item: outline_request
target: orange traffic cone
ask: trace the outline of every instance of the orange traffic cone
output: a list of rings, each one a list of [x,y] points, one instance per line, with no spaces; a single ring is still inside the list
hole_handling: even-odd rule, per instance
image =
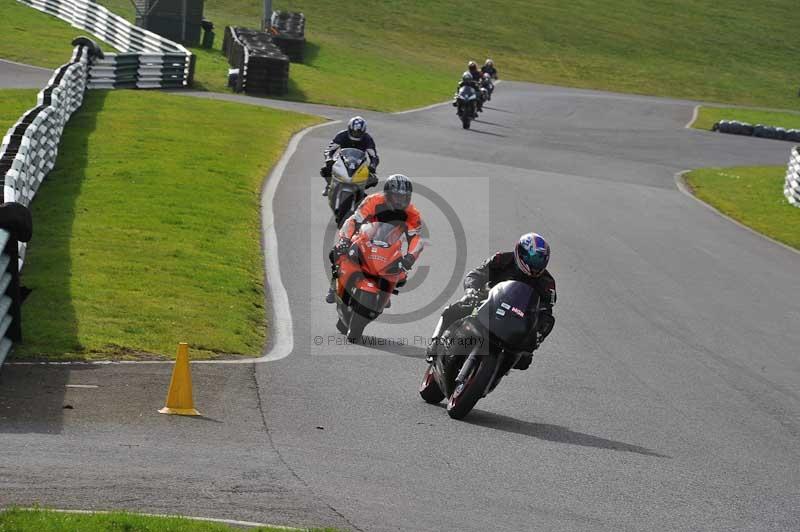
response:
[[[178,346],[176,361],[174,366],[165,406],[159,412],[165,414],[171,414],[195,416],[202,415],[193,407],[192,386],[187,343],[181,342]]]

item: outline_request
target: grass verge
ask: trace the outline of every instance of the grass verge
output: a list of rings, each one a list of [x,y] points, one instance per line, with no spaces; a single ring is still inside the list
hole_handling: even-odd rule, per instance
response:
[[[96,359],[171,356],[178,341],[190,342],[193,358],[211,358],[224,354],[259,355],[266,337],[259,209],[261,184],[269,168],[276,162],[291,134],[319,120],[308,116],[224,102],[216,102],[145,91],[90,91],[64,132],[57,163],[32,204],[35,232],[29,248],[22,282],[33,290],[23,307],[24,343],[15,347],[15,358]]]
[[[21,117],[24,112],[36,106],[36,96],[39,90],[33,89],[5,89],[0,91],[0,140],[7,133],[8,129],[16,123]]]
[[[73,27],[68,23],[55,17],[43,13],[15,0],[0,0],[0,57],[6,59],[42,67],[55,68],[68,62],[72,52],[71,40],[80,35],[91,35],[90,33]],[[113,47],[92,36],[93,40],[105,51],[114,51]]]
[[[789,0],[756,3],[746,0],[732,0],[722,3],[715,0],[606,0],[600,10],[594,0],[577,0],[566,3],[555,0],[455,0],[356,2],[344,5],[326,0],[277,0],[273,7],[304,12],[308,18],[307,35],[309,42],[306,65],[292,64],[290,98],[383,110],[396,110],[448,99],[468,59],[484,60],[487,56],[495,59],[502,77],[562,85],[757,106],[799,109],[800,74],[793,66],[800,51],[800,40],[776,37],[795,34],[796,22],[785,14],[794,11],[795,3]],[[219,48],[224,25],[260,26],[261,0],[220,0],[206,3],[205,16],[217,26]],[[199,52],[198,79],[207,89],[224,90],[226,64],[220,53]],[[123,16],[132,17],[134,12],[127,0],[99,0]],[[753,21],[758,21],[759,31],[753,32]]]
[[[701,106],[696,119],[690,127],[697,129],[710,130],[715,123],[721,120],[735,120],[752,124],[760,124],[788,129],[800,128],[800,112],[765,111],[756,109],[721,107]]]
[[[685,180],[697,197],[727,215],[763,234],[790,246],[800,250],[800,209],[789,204],[783,194],[783,190],[786,168],[778,166],[763,166],[759,167],[710,168],[694,170],[685,175]]]
[[[167,517],[147,516],[124,512],[82,514],[41,510],[10,509],[0,513],[0,531],[27,532],[71,532],[79,530],[83,532],[225,532],[241,531],[242,527],[234,527],[224,524],[177,517]],[[269,527],[247,528],[253,532],[285,532],[287,528]],[[321,532],[335,532],[332,528]]]
[[[714,0],[607,0],[600,10],[593,0],[577,0],[567,3],[551,0],[485,0],[482,4],[469,0],[400,0],[342,5],[328,0],[281,0],[273,3],[275,8],[302,11],[308,16],[306,64],[292,64],[289,99],[391,111],[448,99],[467,59],[494,58],[503,77],[544,83],[746,105],[793,109],[800,108],[797,96],[800,74],[792,66],[800,51],[800,40],[763,37],[794,34],[796,22],[786,15],[796,7],[790,0],[776,0],[766,5],[745,0],[730,0],[723,5]],[[47,67],[63,63],[65,44],[81,31],[11,0],[0,0],[0,6],[8,15],[0,21],[0,54],[6,57]],[[198,56],[196,80],[200,88],[225,92],[227,63],[219,50],[225,25],[260,26],[261,0],[221,0],[206,3],[205,16],[217,25],[216,50],[193,49]],[[132,21],[134,11],[128,0],[99,0],[114,11]],[[758,21],[759,32],[752,31],[753,21]]]

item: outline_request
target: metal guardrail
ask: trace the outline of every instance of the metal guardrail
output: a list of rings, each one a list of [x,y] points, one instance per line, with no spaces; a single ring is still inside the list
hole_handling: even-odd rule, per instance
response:
[[[790,158],[787,169],[784,190],[784,194],[791,205],[800,208],[800,146],[795,146],[790,151]]]
[[[96,59],[89,65],[89,88],[109,89],[114,88],[169,88],[189,86],[192,82],[196,57],[183,46],[133,24],[90,0],[16,0],[33,8],[64,20],[76,27],[90,32],[120,50],[120,54],[110,53]]]

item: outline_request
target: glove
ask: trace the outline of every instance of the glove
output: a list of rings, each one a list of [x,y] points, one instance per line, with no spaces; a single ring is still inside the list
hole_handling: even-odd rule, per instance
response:
[[[473,304],[477,303],[480,299],[480,292],[473,288],[467,288],[464,295],[462,298],[462,302],[469,304]]]
[[[406,270],[410,270],[414,264],[416,260],[416,257],[412,254],[406,254],[401,260],[401,262],[403,266]]]
[[[370,167],[370,174],[367,181],[365,188],[370,188],[376,186],[378,183],[378,178],[374,173],[374,169]]]
[[[334,249],[335,254],[339,255],[346,254],[352,244],[351,240],[346,238],[341,238],[337,243]]]
[[[320,169],[320,173],[321,177],[328,178],[330,178],[332,175],[331,167],[327,165]]]

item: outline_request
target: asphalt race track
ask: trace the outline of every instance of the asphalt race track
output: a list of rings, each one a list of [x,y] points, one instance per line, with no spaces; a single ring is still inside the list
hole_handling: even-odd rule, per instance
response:
[[[0,505],[39,503],[55,507],[141,510],[299,525],[326,525],[363,530],[800,530],[800,298],[800,255],[724,219],[677,189],[674,174],[693,167],[786,163],[790,143],[686,130],[694,103],[506,82],[471,131],[463,131],[450,105],[400,116],[365,113],[382,155],[380,176],[403,171],[418,185],[415,199],[427,224],[429,241],[407,290],[395,298],[386,318],[366,328],[366,345],[346,345],[335,330],[335,308],[323,302],[327,284],[323,259],[330,214],[320,188],[321,149],[341,124],[314,129],[303,138],[278,187],[274,205],[282,279],[290,298],[295,351],[281,360],[256,365],[194,365],[196,401],[205,419],[158,416],[170,370],[169,365],[6,366],[0,386]],[[456,299],[461,289],[444,290],[452,279],[482,259],[531,229],[546,235],[553,249],[551,264],[559,289],[555,329],[527,372],[515,371],[461,423],[449,419],[443,408],[424,404],[416,392],[423,369],[424,339],[432,332],[442,301]],[[343,118],[344,111],[327,108],[326,117]],[[66,384],[94,384],[100,388],[67,388]],[[314,106],[291,105],[313,113]]]
[[[54,71],[49,69],[34,67],[0,59],[0,88],[43,88],[52,76]]]

